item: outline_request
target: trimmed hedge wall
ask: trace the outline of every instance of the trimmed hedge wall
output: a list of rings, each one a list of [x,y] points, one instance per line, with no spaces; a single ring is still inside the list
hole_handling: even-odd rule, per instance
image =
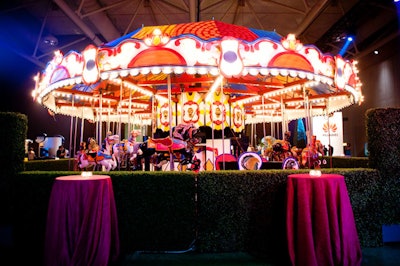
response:
[[[369,160],[371,167],[378,169],[382,176],[386,185],[383,192],[385,196],[382,209],[383,221],[384,224],[400,224],[400,108],[378,108],[367,110],[366,114]]]
[[[272,170],[270,171],[241,171],[232,173],[231,171],[220,171],[212,173],[202,172],[199,175],[199,246],[203,252],[225,252],[246,250],[261,254],[267,254],[274,255],[285,250],[285,198],[287,175],[291,173],[308,172],[307,170],[292,170],[288,171]],[[344,175],[353,208],[360,240],[362,246],[382,246],[381,224],[382,192],[382,184],[378,172],[371,169],[330,169],[321,171],[325,173],[336,173]]]
[[[24,163],[25,167],[25,171],[70,171],[74,170],[75,159],[71,158],[66,158],[57,160],[53,159],[46,159],[27,161]],[[367,157],[329,157],[327,156],[323,158],[326,162],[326,164],[322,164],[320,168],[368,168],[369,166]],[[270,169],[275,169],[282,166],[279,162],[270,162],[275,163],[279,164]]]
[[[57,159],[59,160],[51,159],[44,159],[27,161],[24,163],[25,169],[25,171],[72,171],[74,170],[75,160],[74,158],[65,158],[63,159]]]
[[[25,145],[25,141],[27,136],[28,124],[28,120],[26,115],[18,113],[8,112],[0,112],[0,137],[3,141],[2,146],[0,150],[0,160],[3,166],[8,166],[3,168],[2,166],[1,177],[6,177],[15,174],[24,170]]]
[[[263,171],[221,171],[193,173],[185,172],[108,172],[112,179],[118,216],[121,252],[123,256],[139,251],[163,252],[168,251],[183,251],[189,249],[194,239],[196,249],[200,252],[228,252],[243,251],[272,260],[286,258],[285,225],[285,196],[287,175],[308,170],[265,170]],[[44,172],[21,172],[14,181],[15,191],[14,236],[16,243],[16,250],[25,250],[27,255],[19,260],[42,261],[47,210],[51,189],[55,177],[64,175],[79,174],[78,172]],[[322,172],[344,174],[347,183],[360,240],[362,246],[382,246],[381,217],[380,213],[384,189],[377,171],[370,169],[329,169]]]
[[[13,206],[10,193],[11,193],[10,180],[12,180],[17,173],[24,170],[25,142],[27,134],[28,123],[27,116],[19,113],[7,112],[0,112],[0,139],[3,139],[0,151],[1,170],[0,173],[0,208],[1,212],[0,219],[0,225],[9,225]]]
[[[281,260],[286,257],[284,220],[286,176],[290,174],[309,170],[261,170],[259,171],[221,171],[193,173],[187,172],[108,172],[112,178],[118,214],[121,251],[123,256],[139,250],[160,251],[189,248],[195,238],[195,247],[202,252],[223,252],[244,251],[272,259]],[[332,158],[333,169],[321,169],[325,173],[338,173],[345,176],[361,245],[365,247],[382,246],[382,224],[400,223],[400,188],[399,184],[400,152],[400,109],[373,109],[366,112],[369,149],[369,160],[362,159]],[[25,115],[0,113],[0,120],[3,124],[0,130],[2,138],[13,140],[0,153],[9,167],[0,175],[6,186],[1,191],[8,195],[12,192],[11,200],[7,197],[2,205],[12,206],[12,220],[14,243],[14,251],[24,250],[25,256],[14,256],[16,263],[42,263],[47,207],[54,178],[61,175],[79,174],[71,171],[52,172],[48,169],[70,169],[71,160],[32,161],[25,164],[26,169],[32,170],[44,167],[47,171],[19,172],[24,169],[24,143],[26,136],[27,123]],[[336,167],[350,162],[354,168],[367,162],[376,169],[345,169]]]

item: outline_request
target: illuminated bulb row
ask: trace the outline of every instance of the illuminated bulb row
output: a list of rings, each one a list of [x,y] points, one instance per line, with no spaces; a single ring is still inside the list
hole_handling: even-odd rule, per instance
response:
[[[83,82],[82,81],[81,77],[74,77],[76,78],[71,78],[58,81],[48,86],[47,87],[41,84],[42,85],[39,85],[38,97],[41,98],[53,91],[53,90],[67,86],[70,86],[76,84]]]
[[[101,73],[100,78],[104,80],[118,79],[118,76],[125,77],[129,75],[132,76],[136,76],[140,74],[145,75],[152,74],[156,75],[161,73],[168,74],[174,73],[175,74],[181,74],[186,72],[188,74],[199,74],[204,75],[208,73],[214,76],[219,75],[219,71],[218,67],[197,67],[167,66],[156,66],[152,67],[146,67],[129,69],[110,71],[106,71]]]
[[[138,103],[134,102],[128,103],[130,102],[121,102],[122,107],[123,106],[125,106],[130,107],[128,106],[140,108],[144,109],[148,107],[148,104]]]
[[[71,98],[73,94],[74,95],[75,98],[79,100],[80,99],[90,102],[95,102],[99,101],[99,97],[85,95],[81,95],[68,93],[64,92],[58,92],[56,91],[52,93],[55,97],[66,97]],[[110,104],[112,102],[116,102],[116,100],[107,98],[102,98],[102,103],[106,104]]]
[[[289,76],[294,78],[297,77],[303,79],[307,78],[309,80],[313,80],[328,84],[333,84],[333,82],[332,78],[325,76],[319,75],[309,72],[301,71],[292,69],[280,68],[256,68],[252,67],[250,68],[248,67],[243,70],[242,74],[245,75],[249,74],[255,76],[259,74],[266,76],[268,75],[277,76],[279,75],[284,77]]]
[[[273,104],[264,104],[264,109],[271,109],[280,107],[280,103],[277,103]],[[252,105],[252,108],[255,110],[261,110],[263,109],[263,105]]]
[[[218,76],[216,80],[214,82],[209,90],[209,91],[205,99],[206,101],[210,101],[213,96],[216,89],[220,86],[222,82],[224,77],[221,75],[219,76]]]
[[[168,101],[169,100],[165,97],[160,95],[155,95],[156,100],[161,104],[167,103]]]
[[[150,91],[144,88],[130,82],[126,81],[125,82],[124,80],[123,85],[131,90],[140,92],[141,93],[145,95],[150,97],[153,96],[153,93]]]
[[[270,97],[282,95],[291,92],[301,90],[302,86],[299,84],[300,85],[295,85],[291,86],[281,89],[276,90],[271,92],[264,93],[263,96],[266,98],[270,98]]]
[[[247,104],[252,102],[257,101],[259,100],[261,96],[257,95],[257,96],[250,97],[242,100],[238,100],[236,103],[240,105],[241,104]]]

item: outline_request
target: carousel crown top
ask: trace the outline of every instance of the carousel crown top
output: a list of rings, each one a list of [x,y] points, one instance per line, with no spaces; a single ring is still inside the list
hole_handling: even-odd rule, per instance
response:
[[[275,32],[254,29],[213,20],[182,24],[142,27],[127,35],[98,47],[90,45],[81,52],[71,51],[65,54],[58,50],[42,73],[38,74],[35,88],[32,94],[35,100],[54,113],[73,116],[94,121],[117,121],[147,124],[156,123],[157,127],[166,130],[178,123],[192,123],[196,125],[230,126],[236,131],[241,131],[246,123],[257,123],[263,121],[288,121],[304,117],[307,109],[311,116],[330,114],[353,104],[361,104],[363,100],[356,62],[346,60],[339,55],[323,54],[316,46],[302,44],[293,34],[283,37]],[[178,119],[170,119],[171,115]]]

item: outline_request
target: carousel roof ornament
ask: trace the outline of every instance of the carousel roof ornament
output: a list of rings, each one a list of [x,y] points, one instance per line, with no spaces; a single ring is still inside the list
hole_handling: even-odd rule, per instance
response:
[[[212,118],[212,107],[208,108],[205,98],[222,93],[226,96],[220,99],[220,103],[229,108],[242,111],[241,120],[251,123],[270,121],[294,120],[305,116],[304,106],[307,99],[312,116],[329,114],[353,104],[361,104],[363,100],[356,62],[343,59],[340,55],[323,54],[315,46],[302,44],[293,34],[283,37],[274,32],[253,29],[216,21],[199,22],[171,25],[142,27],[127,35],[99,47],[89,46],[81,53],[72,51],[64,55],[58,50],[38,79],[33,94],[34,99],[55,113],[75,116],[97,121],[100,117],[104,120],[121,121],[125,123],[138,120],[150,124],[154,113],[151,101],[160,114],[161,107],[166,104],[176,104],[178,111],[175,116],[185,117],[183,105],[192,94],[198,95],[199,100],[195,102],[200,110],[208,109],[198,121],[199,125],[207,124],[207,120]],[[239,122],[229,121],[227,117],[223,119],[227,125],[234,125]],[[167,97],[170,88],[172,98]],[[230,113],[225,111],[223,115]]]

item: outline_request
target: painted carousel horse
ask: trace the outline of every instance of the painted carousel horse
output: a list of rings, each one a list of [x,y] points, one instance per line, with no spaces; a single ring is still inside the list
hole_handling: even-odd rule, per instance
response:
[[[300,159],[301,165],[303,168],[316,169],[320,168],[321,162],[320,158],[323,154],[323,147],[320,141],[315,138],[317,137],[313,136],[312,135],[311,143],[307,145],[307,147],[302,150]]]
[[[80,169],[84,169],[90,166],[94,167],[99,166],[103,166],[101,167],[105,169],[105,171],[110,171],[115,169],[117,165],[115,158],[113,154],[110,155],[100,150],[96,142],[93,138],[89,138],[88,152],[83,152],[79,155],[78,162],[78,166]]]
[[[137,166],[135,162],[136,158],[143,155],[142,148],[141,150],[142,143],[140,142],[133,142],[128,140],[124,140],[119,143],[114,144],[113,149],[113,153],[117,161],[119,167],[122,168],[127,168],[131,166],[132,166],[134,171]]]
[[[262,144],[264,144],[263,150],[262,154],[270,160],[275,161],[282,162],[282,169],[298,169],[299,167],[298,158],[297,154],[298,150],[296,146],[291,147],[290,143],[286,140],[282,140],[276,139],[271,136],[267,136],[262,139]]]
[[[111,133],[109,132],[106,137],[103,141],[102,148],[103,152],[109,155],[112,155],[113,153],[113,147],[114,145],[119,143],[120,138],[119,135],[111,135]]]
[[[150,154],[156,155],[156,159],[154,160],[155,169],[160,170],[164,164],[168,163],[171,152],[178,161],[181,166],[190,166],[185,169],[196,171],[200,169],[200,161],[194,154],[195,145],[201,142],[201,138],[197,137],[199,130],[191,124],[180,124],[174,128],[173,137],[159,138],[150,138],[139,146],[143,154],[139,156],[137,161],[141,164],[141,159],[145,158],[149,158]]]
[[[118,169],[125,168],[129,167],[128,166],[129,152],[129,146],[128,141],[125,139],[118,143],[115,143],[112,148],[113,152],[112,152],[117,162]]]
[[[272,160],[273,150],[273,144],[274,144],[276,140],[274,137],[270,136],[265,136],[265,137],[261,139],[261,153],[263,157],[269,159],[267,160]]]

